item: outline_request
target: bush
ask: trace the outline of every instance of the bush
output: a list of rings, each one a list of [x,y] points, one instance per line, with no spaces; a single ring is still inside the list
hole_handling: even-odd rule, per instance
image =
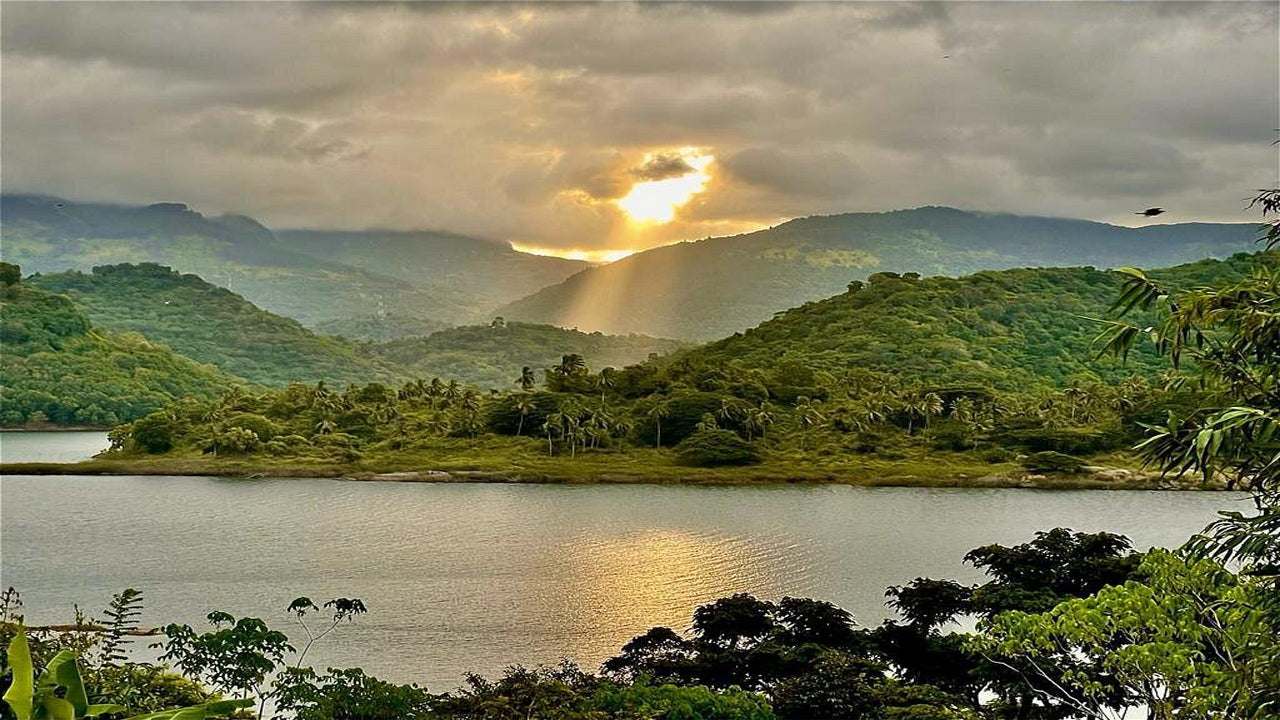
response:
[[[135,447],[151,454],[162,454],[172,449],[178,429],[176,423],[167,415],[160,413],[152,413],[134,422],[130,435],[132,441]]]
[[[1082,459],[1053,451],[1033,453],[1022,460],[1022,464],[1025,469],[1035,472],[1072,474],[1080,471],[1086,463]]]
[[[1104,433],[1096,430],[1075,428],[1049,428],[1041,426],[1007,428],[998,434],[996,441],[1005,446],[1021,448],[1030,452],[1052,452],[1084,455],[1116,449],[1123,442],[1118,433]]]
[[[661,419],[661,439],[664,447],[675,446],[694,433],[698,424],[705,414],[718,412],[722,403],[722,396],[716,394],[696,391],[675,393],[667,398],[667,417]],[[643,415],[636,424],[634,435],[639,443],[651,446],[656,445],[658,423],[652,418]]]
[[[997,464],[1009,461],[1013,457],[1009,451],[999,448],[987,448],[978,453],[978,458],[988,463]]]
[[[935,449],[941,450],[960,451],[972,449],[975,445],[975,439],[972,427],[964,422],[952,419],[942,419],[932,422],[927,431],[927,436],[931,446]]]
[[[228,427],[239,428],[251,431],[263,442],[273,439],[279,432],[278,426],[264,416],[253,413],[239,413],[229,418]]]
[[[680,443],[676,448],[680,464],[696,467],[740,466],[759,463],[761,459],[757,448],[732,431],[716,429],[718,430],[699,430]]]
[[[610,717],[625,718],[687,718],[699,720],[775,720],[764,696],[734,688],[719,693],[702,686],[651,685],[643,684],[617,686],[609,684],[602,686],[595,696],[594,703]]]

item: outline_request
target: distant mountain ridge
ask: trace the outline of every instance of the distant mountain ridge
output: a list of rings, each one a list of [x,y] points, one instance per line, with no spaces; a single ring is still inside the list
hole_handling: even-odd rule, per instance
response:
[[[519,298],[562,280],[589,266],[581,261],[521,253],[506,243],[439,231],[397,231],[372,229],[361,231],[281,230],[275,234],[285,247],[332,262],[336,262],[414,283],[427,283],[476,297],[485,310]]]
[[[1130,228],[1083,220],[970,212],[943,206],[879,213],[858,213],[801,218],[753,233],[687,242],[648,250],[607,265],[584,270],[562,282],[497,309],[495,313],[512,319],[615,333],[637,332],[660,336],[707,340],[748,328],[782,310],[838,293],[849,283],[883,271],[958,276],[980,271],[1029,266],[1165,266],[1254,249],[1256,224],[1191,223]]]
[[[407,315],[441,327],[488,319],[491,308],[567,276],[585,265],[576,262],[521,253],[498,242],[445,233],[337,233],[296,231],[280,234],[241,214],[207,217],[179,202],[140,206],[80,203],[49,196],[0,195],[0,229],[3,233],[5,258],[31,272],[86,271],[97,265],[153,262],[196,274],[213,283],[230,288],[261,307],[309,325],[392,314]]]

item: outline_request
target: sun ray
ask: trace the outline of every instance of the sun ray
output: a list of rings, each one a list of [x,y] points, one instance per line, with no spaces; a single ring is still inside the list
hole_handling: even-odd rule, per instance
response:
[[[664,224],[674,220],[678,209],[704,190],[710,179],[708,168],[715,158],[690,147],[679,150],[681,158],[692,168],[690,172],[675,177],[639,182],[632,186],[627,195],[615,201],[632,222],[643,224]],[[652,154],[646,157],[646,162],[653,158]]]

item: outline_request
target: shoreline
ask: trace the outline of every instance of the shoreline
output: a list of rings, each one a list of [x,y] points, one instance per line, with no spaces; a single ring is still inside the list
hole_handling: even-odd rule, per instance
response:
[[[971,476],[965,474],[929,476],[894,471],[890,468],[852,468],[844,472],[759,467],[707,469],[662,467],[646,473],[584,468],[572,473],[518,467],[502,469],[441,469],[371,468],[334,464],[269,464],[235,461],[208,462],[111,459],[94,459],[75,463],[30,462],[22,463],[0,463],[0,476],[17,475],[177,476],[253,479],[282,478],[323,478],[359,482],[529,484],[781,485],[807,484],[882,487],[983,488],[1086,490],[1226,491],[1225,483],[1206,484],[1196,479],[1176,478],[1112,467],[1092,466],[1077,474],[1039,474],[1014,469]]]

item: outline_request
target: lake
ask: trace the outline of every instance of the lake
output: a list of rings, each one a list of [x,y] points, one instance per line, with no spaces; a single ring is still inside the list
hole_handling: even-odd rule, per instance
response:
[[[0,480],[3,585],[21,589],[31,623],[69,621],[73,603],[97,612],[114,591],[136,586],[146,595],[144,623],[197,622],[212,608],[262,617],[282,629],[292,629],[284,609],[294,597],[361,597],[371,612],[329,638],[308,657],[317,665],[360,666],[382,677],[443,690],[457,686],[466,670],[494,674],[510,663],[550,663],[567,656],[592,669],[633,636],[657,624],[684,628],[695,605],[732,593],[751,592],[772,600],[787,595],[823,598],[847,608],[864,625],[876,625],[889,614],[883,603],[884,588],[923,576],[976,580],[979,576],[960,561],[966,551],[981,544],[1025,542],[1034,531],[1059,526],[1126,533],[1141,547],[1177,544],[1210,521],[1219,508],[1247,508],[1241,495],[1190,492],[983,490],[780,485],[755,487],[603,486],[367,483],[326,479],[232,479],[177,477],[11,476]]]
[[[108,448],[109,444],[106,431],[68,431],[64,432],[44,431],[0,431],[0,462],[75,462],[89,459],[96,454]]]

